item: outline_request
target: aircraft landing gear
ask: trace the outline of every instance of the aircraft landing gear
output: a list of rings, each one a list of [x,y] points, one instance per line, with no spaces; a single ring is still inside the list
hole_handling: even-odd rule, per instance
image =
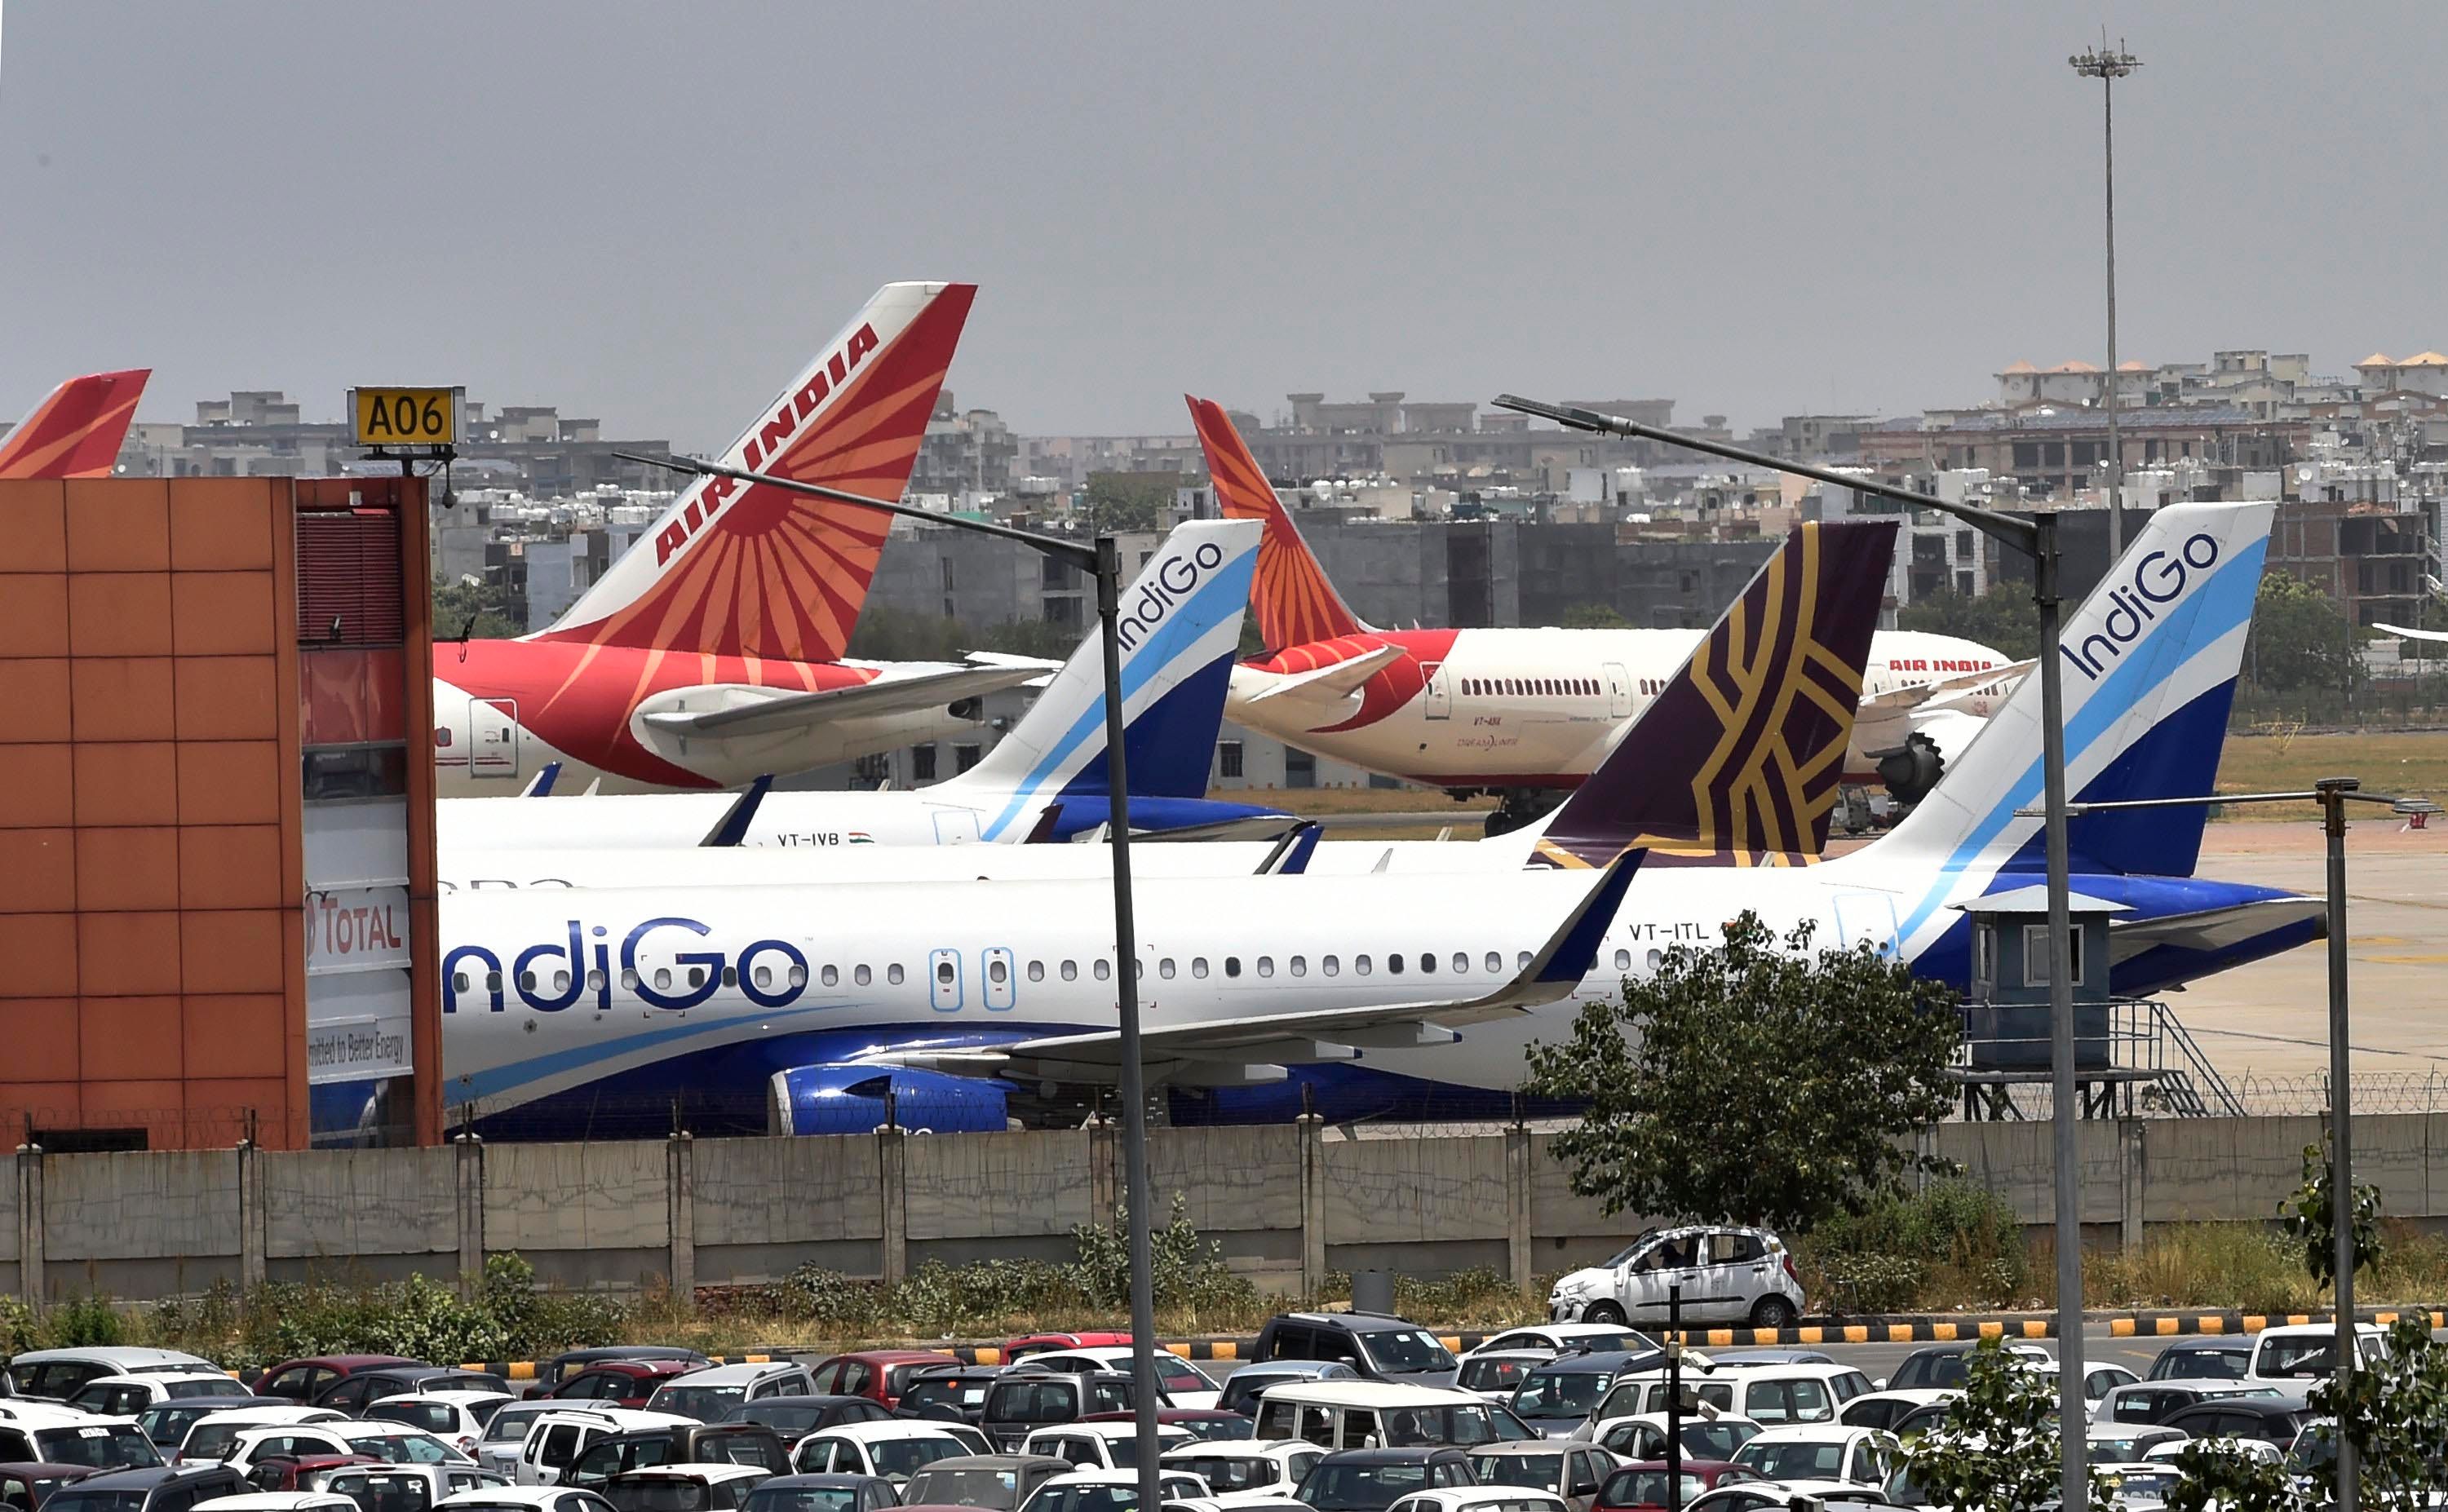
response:
[[[1515,788],[1501,792],[1499,807],[1488,813],[1483,833],[1491,837],[1521,828],[1540,819],[1560,804],[1564,794],[1559,792],[1540,789]]]

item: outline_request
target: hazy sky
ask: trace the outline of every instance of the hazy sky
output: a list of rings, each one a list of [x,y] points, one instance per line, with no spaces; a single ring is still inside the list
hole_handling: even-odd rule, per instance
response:
[[[1986,399],[2004,362],[2102,357],[2099,88],[2066,67],[2106,22],[2148,65],[2118,89],[2122,356],[2197,360],[2219,345],[2309,351],[2319,370],[2448,343],[2437,122],[2448,18],[2438,6],[1454,5],[392,4],[0,0],[0,413],[12,417],[69,372],[152,365],[145,419],[187,419],[199,395],[281,387],[329,419],[352,382],[457,381],[489,403],[545,403],[696,449],[725,442],[877,283],[910,277],[982,284],[950,385],[1024,431],[1185,431],[1184,389],[1272,414],[1289,390],[1401,389],[1422,398],[1674,396],[1679,418],[1724,411],[1744,427],[1804,409],[1892,411]]]

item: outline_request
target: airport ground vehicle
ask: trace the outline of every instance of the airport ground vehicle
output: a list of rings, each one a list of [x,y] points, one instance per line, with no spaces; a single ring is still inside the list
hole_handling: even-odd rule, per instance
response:
[[[1782,1240],[1766,1230],[1715,1226],[1694,1226],[1655,1231],[1638,1237],[1606,1263],[1564,1275],[1550,1292],[1549,1311],[1553,1319],[1613,1325],[1666,1322],[1673,1289],[1680,1288],[1683,1317],[1690,1322],[1747,1322],[1760,1328],[1785,1328],[1800,1315],[1804,1301],[1799,1273]]]
[[[983,1507],[990,1512],[1015,1512],[1042,1483],[1076,1468],[1067,1462],[1048,1457],[1007,1454],[995,1454],[937,1461],[913,1474],[903,1488],[903,1506]]]
[[[1280,1386],[1262,1398],[1253,1434],[1261,1441],[1299,1440],[1338,1451],[1367,1446],[1407,1447],[1452,1445],[1464,1447],[1500,1439],[1491,1407],[1474,1393],[1452,1388],[1359,1381]]]
[[[898,1420],[844,1425],[808,1435],[792,1445],[794,1474],[848,1474],[887,1478],[898,1484],[933,1461],[988,1452],[987,1442],[980,1431],[964,1424],[956,1426],[924,1420]]]
[[[1356,1311],[1299,1312],[1272,1316],[1261,1329],[1253,1350],[1253,1360],[1266,1362],[1284,1360],[1330,1361],[1347,1365],[1365,1380],[1428,1387],[1450,1387],[1458,1370],[1458,1362],[1437,1338],[1408,1320],[1395,1315]]]
[[[1387,1512],[1393,1503],[1416,1492],[1431,1489],[1472,1490],[1480,1485],[1468,1455],[1458,1447],[1413,1445],[1342,1449],[1320,1460],[1303,1480],[1297,1499],[1320,1512]]]

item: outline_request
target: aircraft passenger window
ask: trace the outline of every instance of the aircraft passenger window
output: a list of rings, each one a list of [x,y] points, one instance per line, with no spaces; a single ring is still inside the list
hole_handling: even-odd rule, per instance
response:
[[[1192,973],[1195,978],[1205,979],[1209,974],[1209,965],[1205,957],[1194,957],[1191,966]]]
[[[770,967],[760,966],[755,969],[753,980],[759,990],[771,988],[773,974]]]
[[[1289,965],[1291,976],[1298,977],[1305,976],[1307,972],[1307,965],[1304,957],[1296,955],[1290,959]]]
[[[1061,979],[1066,982],[1076,980],[1077,976],[1076,964],[1068,959],[1061,963],[1060,971]]]
[[[804,987],[808,982],[808,972],[805,965],[793,965],[788,974],[788,982],[794,987]]]
[[[1274,973],[1274,966],[1272,957],[1262,956],[1256,959],[1256,974],[1262,978],[1271,978]]]
[[[950,961],[944,961],[937,964],[936,978],[939,984],[948,986],[953,984],[957,970]]]
[[[672,980],[669,968],[658,968],[655,973],[654,980],[655,986],[659,989],[666,989],[670,987]]]
[[[1646,963],[1649,969],[1654,972],[1662,965],[1662,950],[1653,948],[1647,952]]]
[[[1465,952],[1456,951],[1452,959],[1452,970],[1458,974],[1467,973],[1469,969],[1469,958]]]
[[[737,976],[736,967],[730,966],[725,966],[721,971],[721,985],[727,988],[736,987],[737,984]]]
[[[640,974],[633,968],[624,968],[622,973],[622,984],[624,990],[635,991],[641,985]]]
[[[1404,956],[1399,952],[1389,952],[1387,961],[1387,967],[1389,974],[1402,974],[1404,967]]]
[[[1321,967],[1322,974],[1329,977],[1333,977],[1339,974],[1339,966],[1337,958],[1331,954],[1322,958]]]
[[[1004,984],[1008,977],[1008,970],[1004,962],[999,958],[990,962],[988,967],[989,982],[998,986]]]
[[[569,986],[570,974],[565,970],[557,970],[554,974],[554,991],[559,992],[565,991]]]
[[[517,974],[517,985],[522,991],[531,991],[535,989],[536,984],[536,978],[534,973],[530,971],[524,971]]]
[[[866,965],[862,964],[855,967],[853,970],[853,983],[862,986],[871,985],[872,977],[871,969]]]
[[[1628,971],[1631,967],[1631,952],[1627,949],[1618,948],[1615,953],[1615,968],[1619,971]]]
[[[1104,981],[1110,977],[1110,963],[1100,957],[1093,963],[1093,973],[1096,980]]]
[[[1423,952],[1419,960],[1419,969],[1425,973],[1433,973],[1436,968],[1436,959],[1433,953]]]
[[[1176,976],[1176,967],[1174,960],[1168,957],[1160,960],[1158,967],[1158,973],[1161,978],[1169,980]]]
[[[1044,978],[1044,967],[1042,962],[1031,960],[1027,967],[1027,979],[1032,982],[1042,982]]]
[[[904,980],[904,970],[902,966],[898,964],[892,964],[887,967],[887,980],[889,985],[901,985]]]
[[[1496,974],[1501,972],[1502,968],[1501,953],[1491,951],[1486,954],[1484,964],[1484,970],[1490,974]]]
[[[694,966],[689,968],[689,987],[695,988],[704,986],[704,973],[702,968]]]
[[[1354,958],[1353,967],[1356,975],[1366,976],[1371,974],[1371,958],[1365,953]]]
[[[486,991],[492,993],[499,993],[502,988],[502,973],[497,970],[487,972],[486,985]]]
[[[466,972],[458,972],[453,975],[453,990],[460,993],[468,992],[469,986],[469,978]]]
[[[836,986],[838,982],[838,968],[834,966],[829,964],[822,967],[821,976],[821,985],[827,986]]]
[[[1517,957],[1517,970],[1526,969],[1530,963],[1531,953],[1527,951],[1519,951]]]

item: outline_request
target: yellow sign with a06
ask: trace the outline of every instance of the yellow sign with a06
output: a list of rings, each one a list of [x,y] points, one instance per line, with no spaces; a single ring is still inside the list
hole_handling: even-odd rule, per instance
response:
[[[350,391],[355,444],[366,447],[456,447],[464,390],[453,388],[359,388]]]

